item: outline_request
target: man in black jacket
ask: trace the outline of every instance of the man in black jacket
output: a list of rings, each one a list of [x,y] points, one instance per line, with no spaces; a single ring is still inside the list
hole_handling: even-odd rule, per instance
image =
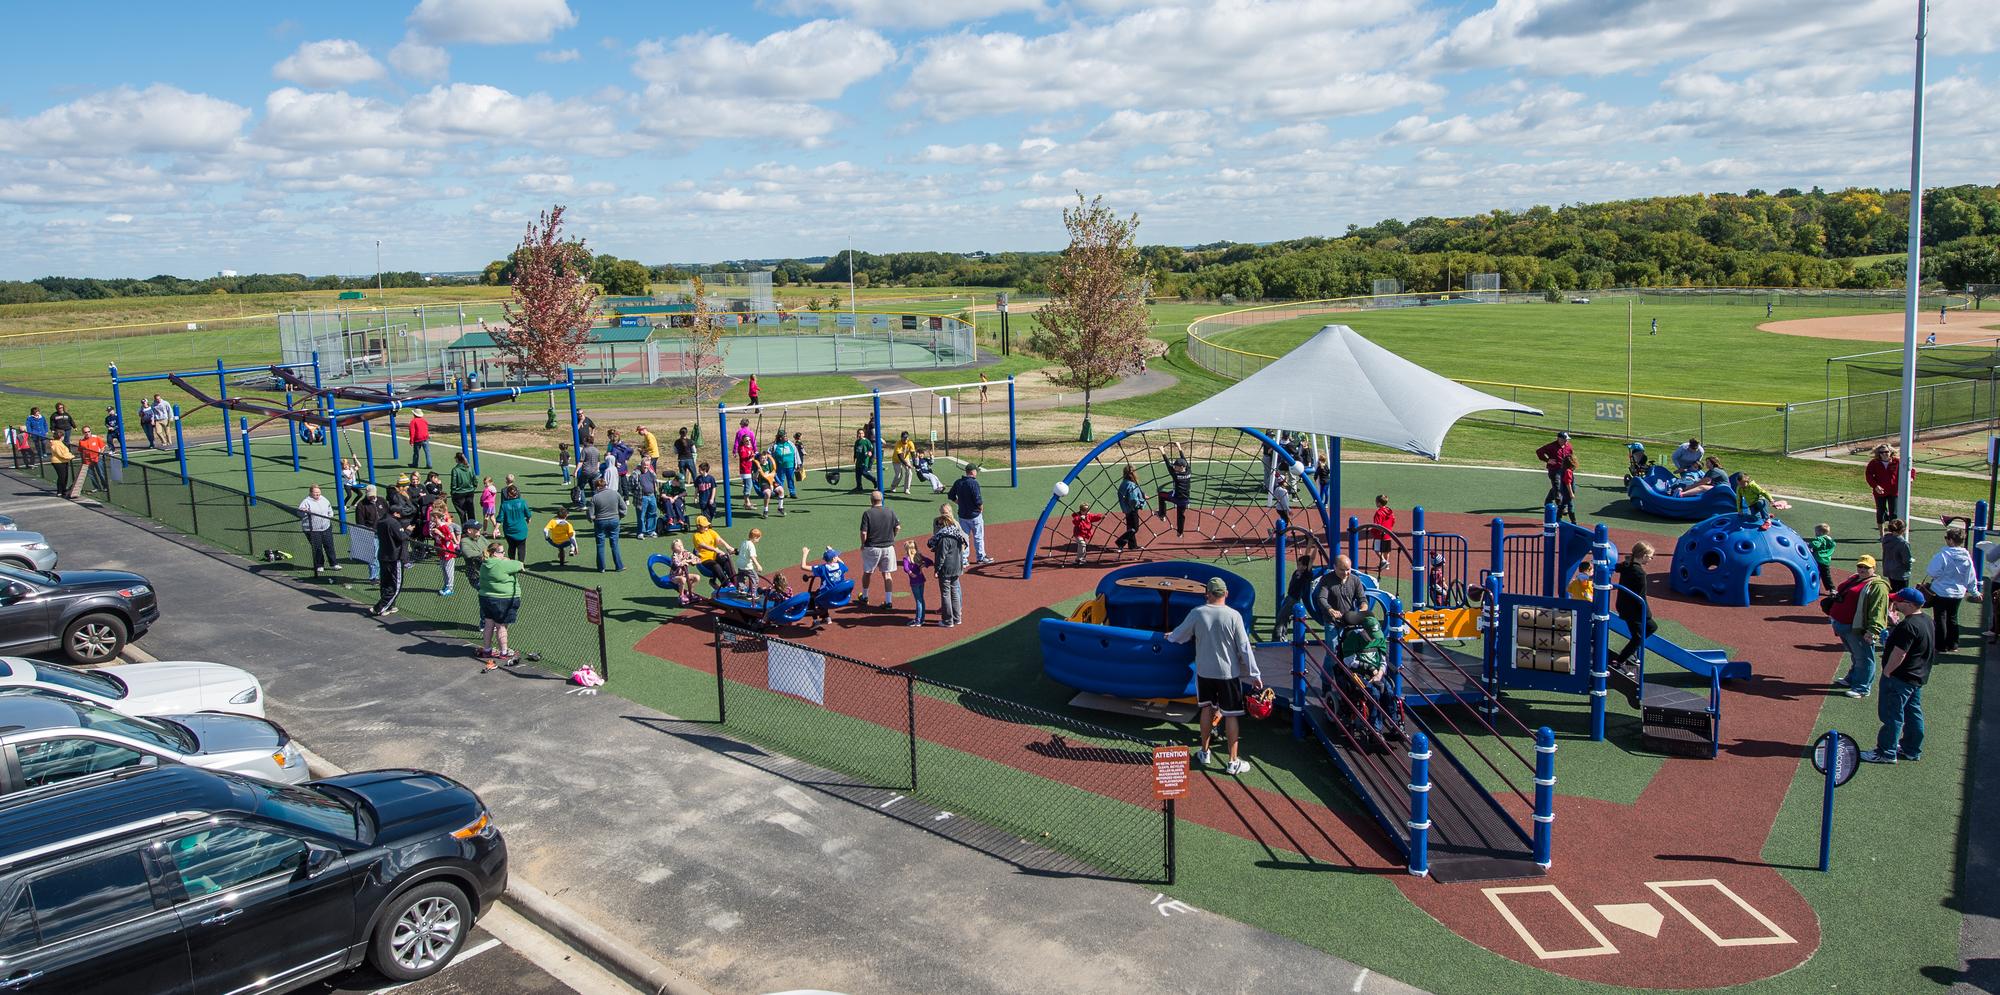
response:
[[[370,614],[378,617],[397,613],[395,602],[401,590],[405,555],[407,551],[409,535],[405,520],[393,513],[393,503],[391,513],[382,515],[375,525],[380,592],[377,604],[370,610]]]

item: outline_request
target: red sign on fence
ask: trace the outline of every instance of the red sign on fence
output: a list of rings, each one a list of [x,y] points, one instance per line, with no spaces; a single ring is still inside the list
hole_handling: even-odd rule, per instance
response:
[[[593,625],[602,625],[603,619],[601,593],[600,589],[587,589],[584,593],[584,605],[587,622]]]
[[[1188,790],[1187,784],[1190,772],[1190,749],[1185,746],[1156,746],[1153,751],[1154,781],[1155,798],[1161,800],[1175,799],[1185,796]]]

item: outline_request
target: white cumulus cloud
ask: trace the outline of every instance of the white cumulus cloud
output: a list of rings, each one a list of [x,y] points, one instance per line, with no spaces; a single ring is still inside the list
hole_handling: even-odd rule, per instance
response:
[[[357,42],[346,39],[324,39],[301,44],[298,49],[273,67],[273,75],[277,78],[316,88],[338,87],[381,78],[385,75],[384,67]]]
[[[421,80],[430,81],[442,79],[449,71],[450,55],[444,48],[424,43],[413,38],[407,38],[388,52],[389,63],[402,75]]]
[[[209,152],[225,150],[237,140],[251,110],[204,94],[191,93],[165,84],[154,84],[142,90],[124,86],[86,96],[24,118],[0,119],[0,150],[48,155],[69,151],[98,155],[108,148],[129,152]]]
[[[825,11],[846,19],[874,26],[898,29],[931,28],[961,22],[1022,13],[1039,13],[1047,9],[1044,0],[785,0],[777,6],[783,12],[801,14]]]
[[[509,44],[547,42],[556,32],[576,25],[577,17],[565,0],[422,0],[408,18],[409,27],[423,38],[436,43]]]

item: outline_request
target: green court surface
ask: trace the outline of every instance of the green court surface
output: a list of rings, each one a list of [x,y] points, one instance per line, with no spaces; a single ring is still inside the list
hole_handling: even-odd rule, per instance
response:
[[[942,345],[934,347],[928,342],[907,338],[918,333],[900,333],[895,340],[885,339],[881,332],[865,330],[858,336],[827,330],[826,334],[726,334],[719,340],[726,374],[736,377],[865,371],[936,370],[970,363],[970,355],[959,361],[949,356],[950,335],[942,333]],[[692,367],[693,363],[687,338],[675,334],[658,337],[663,374]]]
[[[1820,780],[1802,758],[1763,852],[1820,916],[1821,941],[1811,959],[1786,973],[1738,987],[1754,993],[1940,991],[1958,961],[1957,859],[1975,659],[1965,652],[1943,660],[1925,694],[1932,745],[1923,764],[1868,770],[1841,791],[1834,872],[1802,871],[1816,860]],[[1525,966],[1464,940],[1402,896],[1394,877],[1304,856],[1276,841],[1258,842],[1183,821],[1178,837],[1178,883],[1156,889],[1211,912],[1232,916],[1437,993],[1614,991]],[[713,718],[714,678],[702,659],[667,665],[636,646],[680,611],[637,567],[646,553],[665,551],[670,540],[625,540],[626,573],[597,574],[587,540],[581,559],[559,568],[539,538],[529,543],[532,570],[604,589],[613,675],[608,691],[685,718]],[[1516,694],[1509,699],[1531,724],[1548,723],[1560,730],[1561,793],[1629,806],[1655,776],[1663,760],[1635,747],[1637,717],[1614,705],[1608,741],[1592,744],[1580,733],[1587,706],[1580,696]],[[1350,506],[1358,496],[1387,493],[1396,506],[1528,519],[1546,487],[1540,473],[1352,461],[1343,471]],[[1071,692],[1040,676],[1035,620],[1068,612],[1070,598],[988,631],[978,631],[907,663],[920,674],[1053,711],[1065,710]],[[1279,723],[1250,724],[1244,751],[1256,760],[1255,786],[1302,802],[1352,814],[1359,807],[1315,743],[1294,741]],[[763,529],[767,574],[799,547],[852,546],[862,499],[814,478],[785,518],[740,518],[724,535],[739,540],[751,524]],[[961,756],[933,789],[1001,812],[1077,803],[1072,787]],[[324,449],[295,477],[282,437],[255,443],[258,493],[271,502],[296,502],[307,483],[328,481]],[[1028,470],[1013,489],[1002,472],[985,475],[989,523],[1033,521],[1060,470]],[[481,470],[490,477],[516,473],[541,524],[565,492],[551,464],[485,452]],[[1681,525],[1632,517],[1615,480],[1585,479],[1578,500],[1579,519],[1672,535]],[[1814,521],[1830,522],[1844,558],[1872,549],[1869,511],[1798,503],[1788,516],[1806,532]],[[775,748],[812,752],[789,711],[748,709],[731,731]],[[1826,697],[1817,728],[1835,725],[1866,740],[1875,731],[1874,703]],[[209,445],[190,452],[190,470],[205,479],[237,487],[243,481],[242,457]],[[1188,743],[1192,729],[1090,712],[1086,719],[1152,742]],[[893,750],[896,732],[858,723],[840,733],[842,747],[866,755]],[[1260,605],[1275,595],[1276,567],[1263,560],[1224,564],[1257,584]],[[1616,850],[1621,841],[1568,836],[1557,826],[1555,855]],[[937,503],[929,494],[891,501],[907,524],[927,520]],[[430,570],[417,569],[405,601],[433,598]],[[1731,727],[1725,702],[1724,738],[1761,742],[1756,730]],[[1920,564],[1938,543],[1933,525],[1916,537]],[[171,464],[171,454],[141,454],[152,464]],[[388,470],[387,440],[378,436],[378,458]],[[1801,744],[1769,744],[1772,750],[1804,749]],[[945,747],[925,742],[926,758]],[[357,582],[351,597],[372,594]],[[879,658],[903,659],[887,646]]]

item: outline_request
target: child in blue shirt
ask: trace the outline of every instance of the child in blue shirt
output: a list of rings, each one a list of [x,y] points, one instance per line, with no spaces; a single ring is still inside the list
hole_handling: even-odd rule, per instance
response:
[[[697,503],[702,515],[713,518],[716,512],[715,495],[717,480],[710,471],[710,464],[703,462],[698,465],[698,473],[694,481]]]

